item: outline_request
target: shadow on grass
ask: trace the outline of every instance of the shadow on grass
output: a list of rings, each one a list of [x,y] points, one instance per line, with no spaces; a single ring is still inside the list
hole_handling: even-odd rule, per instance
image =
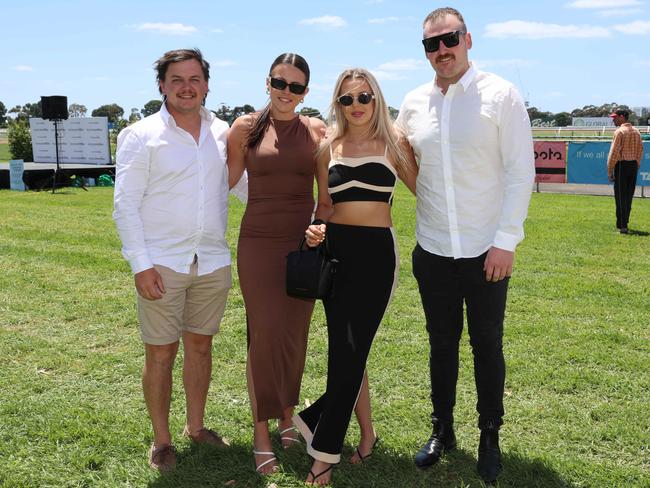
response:
[[[250,445],[233,444],[228,449],[220,449],[207,446],[193,447],[179,451],[177,468],[172,473],[159,476],[148,484],[150,488],[239,487],[263,488],[275,483],[278,488],[304,486],[303,481],[313,461],[306,453],[303,446],[296,446],[284,452],[278,445],[274,448],[282,467],[281,471],[265,478],[255,472]],[[458,449],[449,453],[436,465],[425,471],[418,470],[414,465],[412,456],[405,456],[392,453],[380,444],[372,456],[360,465],[351,465],[347,462],[354,448],[350,446],[345,446],[341,463],[334,468],[331,486],[335,488],[421,488],[436,486],[453,487],[485,487],[475,471],[476,460],[475,455]],[[496,487],[527,487],[562,488],[571,486],[541,460],[527,459],[517,454],[504,453],[503,461],[504,469]]]
[[[650,232],[639,230],[629,229],[628,234],[626,235],[634,236],[638,236],[645,237],[650,236]]]

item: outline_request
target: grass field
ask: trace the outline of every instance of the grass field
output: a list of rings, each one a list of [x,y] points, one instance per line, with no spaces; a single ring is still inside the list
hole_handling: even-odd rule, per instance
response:
[[[0,141],[0,162],[6,162],[10,160],[11,159],[11,155],[9,151],[9,147],[8,143]]]
[[[276,449],[284,470],[266,480],[254,473],[251,451],[251,423],[245,384],[246,331],[243,303],[236,279],[219,336],[215,340],[213,378],[207,409],[207,423],[230,439],[232,446],[227,451],[192,447],[180,436],[185,418],[180,372],[176,367],[171,423],[181,459],[178,469],[165,478],[148,469],[145,456],[152,437],[139,383],[143,354],[135,313],[132,277],[119,252],[120,245],[111,219],[112,189],[92,187],[88,193],[75,188],[52,193],[0,191],[0,483],[1,487],[263,487],[272,481],[280,487],[300,487],[311,461],[301,447],[281,453],[276,436]],[[526,227],[527,237],[518,250],[515,274],[511,283],[504,341],[508,371],[505,400],[506,416],[501,438],[505,467],[499,482],[502,487],[648,487],[650,478],[650,327],[650,237],[643,233],[624,236],[614,232],[614,203],[612,198],[569,195],[534,194]],[[428,345],[419,298],[411,272],[410,252],[414,244],[414,199],[400,187],[394,206],[394,220],[401,252],[400,285],[377,336],[369,364],[376,428],[382,440],[372,458],[359,467],[342,462],[334,473],[334,487],[482,487],[475,470],[478,437],[471,355],[466,333],[462,342],[456,421],[459,448],[425,473],[414,469],[413,454],[430,433],[428,389]],[[323,391],[326,372],[326,334],[321,304],[316,305],[301,399],[314,399]],[[630,228],[650,232],[650,200],[635,199]],[[243,205],[232,201],[228,238],[234,253]],[[347,439],[344,460],[353,452],[359,433],[353,420]]]

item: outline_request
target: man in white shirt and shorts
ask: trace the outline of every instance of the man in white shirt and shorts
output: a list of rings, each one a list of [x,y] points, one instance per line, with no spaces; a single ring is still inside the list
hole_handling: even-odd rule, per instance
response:
[[[209,66],[198,50],[181,49],[165,53],[155,64],[159,89],[164,101],[160,111],[126,128],[119,134],[117,148],[117,165],[113,215],[122,243],[122,251],[134,274],[141,334],[145,347],[145,362],[142,380],[145,400],[152,423],[154,437],[149,456],[150,466],[163,472],[171,470],[176,465],[176,455],[169,429],[169,416],[172,386],[172,369],[181,339],[184,347],[183,379],[187,408],[184,434],[196,443],[222,446],[228,444],[215,432],[205,427],[203,423],[212,365],[211,347],[213,335],[218,331],[231,283],[231,258],[225,237],[229,188],[226,163],[226,139],[228,124],[218,119],[203,106],[208,92]]]
[[[474,356],[474,369],[478,400],[480,438],[477,469],[484,482],[494,482],[502,468],[498,432],[502,423],[505,364],[502,348],[503,322],[509,277],[512,273],[515,247],[523,238],[523,224],[526,217],[534,179],[534,156],[530,123],[523,100],[512,84],[495,75],[478,70],[467,58],[473,41],[461,14],[453,8],[440,8],[428,15],[423,24],[423,43],[427,57],[436,74],[435,79],[406,95],[396,124],[406,133],[418,160],[416,233],[417,245],[413,252],[413,271],[417,281],[425,313],[430,345],[430,366],[433,434],[415,456],[415,464],[423,469],[436,463],[444,451],[456,447],[453,419],[458,371],[458,350],[463,324],[463,306],[467,311],[468,330]]]

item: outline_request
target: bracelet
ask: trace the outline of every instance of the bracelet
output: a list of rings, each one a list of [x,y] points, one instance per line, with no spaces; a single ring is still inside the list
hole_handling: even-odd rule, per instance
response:
[[[317,225],[326,224],[326,222],[324,220],[320,219],[314,219],[310,225]]]

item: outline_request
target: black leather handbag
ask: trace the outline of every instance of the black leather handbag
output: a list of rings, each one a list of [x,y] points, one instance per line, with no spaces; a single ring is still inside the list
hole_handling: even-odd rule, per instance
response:
[[[306,247],[305,239],[303,237],[297,250],[290,252],[287,256],[286,279],[286,291],[288,295],[300,298],[314,298],[318,299],[329,298],[333,292],[333,282],[336,269],[337,260],[329,255],[327,248],[327,239],[317,247],[313,248]]]

